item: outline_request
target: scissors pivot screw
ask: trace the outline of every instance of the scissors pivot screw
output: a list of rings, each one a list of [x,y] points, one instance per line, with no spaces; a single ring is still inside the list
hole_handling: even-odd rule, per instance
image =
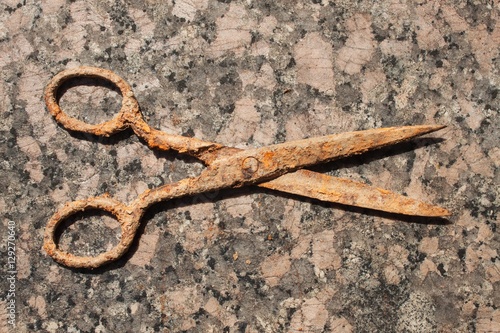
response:
[[[242,172],[244,177],[248,179],[252,177],[258,170],[259,166],[259,161],[254,157],[251,157],[251,156],[244,159],[242,165]]]

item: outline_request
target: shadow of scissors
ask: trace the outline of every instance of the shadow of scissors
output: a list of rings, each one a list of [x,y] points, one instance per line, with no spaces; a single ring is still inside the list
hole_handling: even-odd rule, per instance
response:
[[[46,226],[44,238],[44,250],[56,261],[69,267],[93,269],[116,260],[126,253],[133,241],[142,217],[149,206],[162,201],[222,189],[253,185],[331,202],[361,207],[399,214],[436,217],[451,215],[447,210],[397,194],[354,181],[316,173],[302,168],[398,143],[421,135],[439,130],[445,126],[428,125],[385,128],[336,134],[282,143],[255,149],[242,150],[183,136],[169,134],[150,127],[144,120],[130,86],[119,76],[108,70],[90,67],[80,67],[59,72],[48,84],[45,91],[45,101],[48,109],[60,125],[69,130],[88,133],[99,136],[109,136],[125,129],[130,128],[153,149],[167,150],[172,149],[195,157],[203,162],[207,167],[200,175],[146,191],[128,205],[105,195],[68,203],[53,215]],[[89,124],[69,116],[63,112],[58,103],[57,92],[63,82],[75,77],[92,77],[108,81],[119,89],[123,98],[121,110],[113,119],[99,124]],[[87,210],[101,210],[114,216],[121,225],[121,240],[115,247],[94,257],[73,255],[58,248],[56,240],[56,229],[62,221],[75,214]]]

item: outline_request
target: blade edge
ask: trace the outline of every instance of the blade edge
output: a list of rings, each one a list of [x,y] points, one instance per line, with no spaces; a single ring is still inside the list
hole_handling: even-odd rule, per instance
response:
[[[286,174],[280,177],[264,183],[259,183],[257,186],[312,198],[324,201],[365,208],[392,213],[415,216],[438,217],[443,217],[451,215],[449,211],[443,208],[425,203],[399,194],[347,179],[329,176],[307,170],[302,169],[292,173]]]
[[[264,178],[267,174],[271,178],[275,175],[283,174],[290,171],[299,169],[313,165],[327,162],[377,149],[409,140],[413,138],[439,130],[445,127],[440,125],[421,125],[417,126],[409,126],[374,129],[336,134],[288,142],[245,151],[241,152],[242,156],[250,156],[256,158],[260,163],[259,169],[254,178]]]

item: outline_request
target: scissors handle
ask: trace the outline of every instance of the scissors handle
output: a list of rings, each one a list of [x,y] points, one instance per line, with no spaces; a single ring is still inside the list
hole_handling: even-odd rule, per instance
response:
[[[70,130],[92,134],[100,136],[109,136],[130,127],[130,124],[142,119],[139,109],[138,103],[129,84],[119,76],[111,71],[105,69],[92,67],[78,67],[65,70],[54,76],[47,85],[45,91],[45,102],[48,109],[55,119],[60,124],[65,128]],[[71,79],[85,77],[98,78],[111,83],[118,88],[122,97],[122,101],[121,108],[118,114],[110,120],[97,124],[89,124],[68,115],[60,107],[58,99],[58,91],[62,84]]]
[[[238,181],[238,177],[218,177],[220,170],[207,168],[200,176],[192,178],[186,178],[174,183],[164,185],[144,192],[130,204],[126,205],[106,195],[70,202],[66,204],[51,217],[46,227],[44,237],[44,249],[54,260],[68,267],[93,269],[118,259],[126,253],[133,241],[145,211],[152,205],[159,202],[181,197],[233,186]],[[121,225],[121,238],[119,244],[110,250],[94,257],[84,256],[77,256],[60,249],[57,244],[57,228],[64,221],[75,214],[91,210],[105,212],[111,214]],[[239,167],[232,164],[222,168],[222,174],[228,169],[239,170]]]
[[[196,157],[209,164],[218,157],[234,153],[237,149],[227,148],[219,144],[204,141],[197,139],[166,133],[150,127],[144,120],[140,111],[138,103],[129,84],[119,76],[111,71],[105,69],[92,67],[80,67],[62,71],[51,79],[45,90],[45,101],[48,109],[58,123],[69,130],[87,133],[99,136],[109,136],[131,127],[135,134],[144,140],[150,148],[165,150],[174,149],[182,153],[186,153]],[[153,203],[188,194],[198,193],[232,185],[234,179],[209,182],[205,180],[211,177],[210,173],[216,170],[205,170],[204,176],[193,179],[188,179],[172,184],[168,184],[154,190],[145,192],[128,206],[107,196],[95,197],[68,203],[53,215],[46,227],[44,238],[44,250],[58,262],[69,267],[82,268],[96,268],[119,258],[128,250],[134,238],[142,216],[147,208]],[[58,226],[66,219],[80,212],[94,210],[110,213],[120,223],[121,229],[121,238],[119,244],[110,250],[94,257],[82,256],[77,256],[58,248],[56,233]],[[89,124],[68,115],[61,108],[58,102],[58,90],[65,81],[82,77],[90,77],[97,78],[110,82],[118,88],[123,98],[121,108],[118,114],[112,119],[99,124]]]
[[[128,250],[131,245],[140,222],[143,210],[133,210],[122,203],[106,195],[104,196],[94,197],[83,200],[74,201],[67,204],[54,214],[46,226],[44,237],[44,248],[46,252],[58,262],[66,266],[77,268],[95,268],[119,258]],[[56,232],[59,225],[69,217],[83,211],[97,210],[106,212],[110,214],[120,223],[121,229],[121,238],[119,244],[110,250],[94,257],[82,256],[77,256],[62,250],[58,248],[56,240]]]
[[[135,134],[144,140],[150,148],[165,150],[173,149],[182,153],[186,153],[199,158],[204,161],[212,158],[210,153],[216,150],[223,148],[223,146],[216,143],[208,142],[197,139],[163,132],[153,128],[148,125],[143,118],[137,101],[130,85],[120,76],[109,70],[101,68],[83,66],[65,70],[54,76],[47,85],[45,91],[45,101],[47,108],[57,122],[65,128],[74,131],[87,133],[99,136],[103,136],[107,137],[131,127]],[[59,104],[58,97],[58,91],[62,84],[68,80],[83,77],[97,78],[109,82],[118,88],[122,97],[121,109],[112,119],[98,124],[90,124],[70,116],[63,111]]]

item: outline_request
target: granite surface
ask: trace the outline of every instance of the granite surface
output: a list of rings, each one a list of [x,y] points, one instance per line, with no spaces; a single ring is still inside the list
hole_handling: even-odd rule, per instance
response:
[[[0,332],[43,332],[500,332],[499,183],[500,6],[498,1],[420,0],[335,1],[233,0],[104,1],[98,0],[4,0],[0,4],[1,220]],[[398,125],[445,124],[447,128],[423,139],[316,168],[320,172],[361,181],[442,206],[454,212],[448,220],[408,218],[330,204],[256,188],[221,191],[162,203],[149,210],[131,254],[117,263],[95,271],[73,270],[57,264],[41,250],[45,223],[65,202],[105,193],[128,203],[147,189],[199,174],[203,165],[173,152],[153,152],[128,131],[107,139],[69,132],[57,125],[43,105],[43,88],[58,71],[80,65],[108,68],[125,78],[132,86],[148,123],[161,130],[244,148],[345,131]],[[94,123],[107,119],[120,108],[120,94],[104,83],[85,79],[68,88],[60,101],[69,114]],[[75,223],[68,223],[61,235],[61,247],[82,255],[94,255],[110,248],[118,242],[119,226],[111,217],[86,214]],[[9,232],[15,232],[15,281],[9,278]],[[8,307],[14,299],[15,319]]]

